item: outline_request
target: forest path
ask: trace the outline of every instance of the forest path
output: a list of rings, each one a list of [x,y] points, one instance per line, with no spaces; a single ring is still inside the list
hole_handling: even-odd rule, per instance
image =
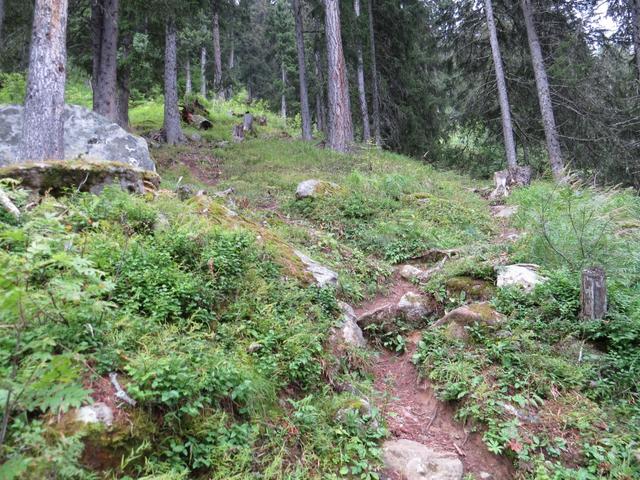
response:
[[[428,379],[421,378],[412,360],[421,337],[421,331],[415,331],[406,337],[406,348],[404,354],[396,354],[383,349],[377,351],[373,366],[374,387],[382,397],[381,411],[391,435],[391,439],[406,439],[420,443],[434,450],[455,455],[463,462],[465,475],[472,474],[477,479],[508,480],[514,478],[515,472],[512,462],[508,458],[491,453],[482,439],[482,432],[472,432],[471,425],[465,425],[455,419],[456,406],[452,403],[440,401],[436,396],[433,386]],[[377,297],[356,309],[357,318],[390,304],[395,305],[406,292],[420,292],[419,287],[397,276],[387,295]],[[490,207],[497,222],[498,231],[494,240],[497,243],[507,243],[518,237],[518,231],[510,227],[508,217],[503,216],[507,207]],[[393,472],[386,472],[387,478],[394,480],[404,480]]]

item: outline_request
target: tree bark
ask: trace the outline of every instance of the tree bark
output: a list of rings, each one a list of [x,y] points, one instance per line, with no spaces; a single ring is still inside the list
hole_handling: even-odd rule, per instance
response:
[[[341,152],[347,152],[353,142],[353,134],[346,66],[343,50],[340,19],[339,0],[324,0],[325,10],[325,34],[327,46],[328,68],[328,92],[329,102],[328,145],[331,149]]]
[[[284,61],[281,62],[282,83],[281,106],[281,117],[287,119],[287,113],[286,94],[285,96],[286,88],[286,73]]]
[[[306,70],[305,51],[303,29],[303,15],[302,4],[300,0],[292,0],[292,7],[295,23],[295,30],[298,67],[300,90],[300,103],[302,127],[302,136],[303,140],[312,140],[312,130],[311,119],[308,95],[308,88],[306,76]]]
[[[3,35],[3,29],[5,13],[5,4],[4,0],[0,0],[0,50],[1,50],[4,44]]]
[[[59,160],[64,158],[64,99],[66,76],[66,52],[67,0],[36,0],[34,10],[29,66],[24,109],[22,138],[19,146],[18,157],[22,160],[36,161],[49,160]]]
[[[93,110],[116,123],[118,117],[117,98],[117,65],[119,0],[93,0],[92,7],[92,27],[94,38],[92,43],[94,49],[93,72],[94,76],[93,87]]]
[[[132,34],[130,33],[125,35],[122,41],[122,64],[118,71],[117,77],[118,87],[118,116],[117,123],[126,130],[130,129],[129,115],[130,79],[131,67],[129,61],[129,56],[131,51],[132,41]]]
[[[485,10],[494,65],[501,113],[503,132],[505,150],[508,168],[511,169],[517,167],[517,160],[515,143],[507,89],[503,65],[497,33],[492,4],[492,0],[485,0]]]
[[[637,78],[640,82],[640,0],[630,0],[631,4],[631,10],[632,24],[633,36],[634,52],[637,74]]]
[[[167,143],[171,145],[175,145],[184,142],[184,136],[181,129],[178,102],[177,75],[177,37],[175,21],[171,19],[166,22],[164,86],[165,101],[164,108],[164,129]]]
[[[220,41],[219,12],[219,7],[218,0],[213,0],[213,10],[212,31],[213,43],[214,65],[214,91],[218,96],[221,92],[222,80],[222,65]]]
[[[200,95],[204,98],[206,98],[207,92],[206,68],[207,54],[206,47],[203,46],[201,49],[200,70]]]
[[[316,118],[317,126],[318,130],[324,132],[327,136],[326,108],[324,100],[324,76],[322,71],[321,52],[316,48],[314,52],[316,81],[318,85],[315,98]]]
[[[368,8],[369,12],[368,25],[371,56],[372,84],[372,109],[373,123],[375,142],[378,147],[382,146],[381,130],[380,107],[379,80],[377,67],[375,41],[375,35],[373,21],[373,11],[372,0],[368,0]]]
[[[188,56],[186,61],[185,68],[185,74],[186,78],[185,83],[185,95],[190,95],[192,92],[192,88],[191,67],[191,62],[189,57]]]
[[[363,143],[369,143],[371,138],[370,125],[366,93],[363,56],[362,43],[358,35],[356,42],[357,64],[357,80],[360,106],[363,128]],[[357,23],[359,23],[360,15],[360,0],[354,0],[354,9]]]
[[[534,72],[539,102],[545,134],[550,164],[553,175],[556,181],[561,181],[564,177],[564,163],[562,158],[559,140],[552,105],[549,84],[539,39],[535,28],[532,8],[530,0],[521,0],[521,5],[523,13]]]

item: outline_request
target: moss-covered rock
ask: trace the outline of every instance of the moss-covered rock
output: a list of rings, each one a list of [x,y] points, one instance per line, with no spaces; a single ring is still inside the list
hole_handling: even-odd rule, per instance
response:
[[[64,160],[32,163],[26,163],[10,165],[0,168],[0,178],[14,178],[20,180],[23,186],[36,191],[42,194],[46,192],[55,195],[70,190],[86,191],[97,194],[101,193],[105,186],[113,184],[119,185],[125,191],[132,193],[145,193],[147,189],[156,190],[160,183],[160,176],[154,172],[137,168],[125,163],[87,160]]]
[[[469,337],[468,327],[476,325],[483,326],[490,328],[496,328],[504,321],[504,316],[498,312],[487,302],[482,302],[463,306],[453,310],[432,325],[431,328],[441,327],[445,327],[449,337],[467,341]]]
[[[488,281],[466,276],[457,276],[448,279],[445,283],[448,295],[451,296],[459,296],[463,291],[467,299],[478,301],[485,301],[491,299],[495,294],[496,290],[492,283],[488,282]]]

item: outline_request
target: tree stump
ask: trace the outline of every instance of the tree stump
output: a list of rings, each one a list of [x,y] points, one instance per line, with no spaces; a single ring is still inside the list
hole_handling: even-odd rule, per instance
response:
[[[248,132],[252,132],[254,131],[253,124],[254,118],[252,114],[248,112],[246,112],[243,118],[243,129],[245,133]]]
[[[594,267],[583,270],[582,274],[581,291],[581,319],[598,320],[604,318],[607,312],[607,298],[606,279],[604,269],[597,267]]]
[[[243,124],[236,124],[233,128],[232,137],[234,142],[238,143],[243,141],[244,139],[244,131]]]

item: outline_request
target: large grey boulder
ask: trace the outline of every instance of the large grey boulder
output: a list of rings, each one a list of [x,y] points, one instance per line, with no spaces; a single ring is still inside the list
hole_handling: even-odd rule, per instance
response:
[[[444,452],[439,452],[413,441],[405,439],[385,441],[383,447],[383,457],[385,466],[388,470],[397,474],[407,480],[461,480],[463,476],[463,465],[456,455]]]
[[[157,171],[155,165],[149,154],[147,142],[142,138],[129,133],[116,124],[111,122],[101,115],[79,106],[65,105],[64,123],[65,160],[78,160],[89,159],[94,162],[116,162],[123,163],[135,168],[153,172]],[[23,118],[23,107],[14,105],[0,107],[0,167],[20,163],[17,159],[17,150],[21,139]],[[40,128],[49,128],[46,124]]]
[[[408,292],[402,296],[397,305],[397,310],[408,322],[417,322],[429,315],[432,311],[429,307],[424,297],[414,292]]]

